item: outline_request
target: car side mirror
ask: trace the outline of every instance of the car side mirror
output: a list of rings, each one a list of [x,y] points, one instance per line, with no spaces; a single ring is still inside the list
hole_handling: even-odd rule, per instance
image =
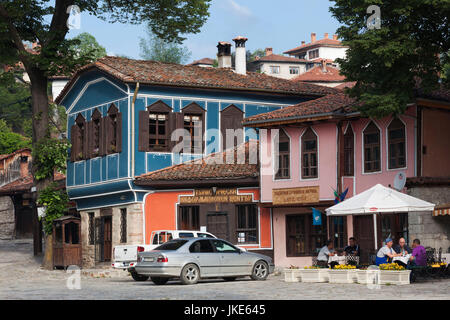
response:
[[[239,252],[240,254],[244,252],[246,252],[248,251],[244,248],[240,247],[239,250],[240,248]]]

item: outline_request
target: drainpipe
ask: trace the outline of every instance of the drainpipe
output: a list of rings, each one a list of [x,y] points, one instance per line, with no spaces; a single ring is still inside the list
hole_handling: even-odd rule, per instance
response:
[[[137,82],[132,101],[131,108],[131,176],[134,180],[135,172],[135,103],[139,89],[139,82]]]

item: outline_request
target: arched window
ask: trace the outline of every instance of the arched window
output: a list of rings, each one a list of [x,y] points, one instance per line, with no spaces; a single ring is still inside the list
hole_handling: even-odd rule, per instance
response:
[[[76,117],[74,125],[73,124],[71,128],[71,145],[72,143],[71,152],[71,161],[73,162],[85,159],[87,157],[86,124],[85,119],[80,112]]]
[[[344,175],[347,176],[353,176],[354,174],[354,135],[351,124],[349,125],[345,134],[344,135]]]
[[[364,172],[375,172],[380,171],[381,166],[380,165],[380,131],[379,129],[372,120],[366,128],[363,133],[364,137]]]
[[[189,134],[190,140],[190,150],[183,150],[184,152],[201,154],[203,151],[204,143],[203,139],[205,127],[204,121],[205,115],[205,110],[200,106],[194,102],[187,106],[182,109],[183,121],[183,127],[185,131]]]
[[[317,178],[318,176],[318,163],[317,150],[318,152],[317,143],[317,137],[311,128],[308,128],[302,137],[302,179]]]
[[[275,179],[290,179],[290,139],[284,131],[280,129],[279,134],[279,140],[277,153],[278,161],[278,170],[275,175]]]
[[[402,168],[406,166],[405,127],[404,123],[396,117],[390,124],[388,128],[388,159],[389,169]]]

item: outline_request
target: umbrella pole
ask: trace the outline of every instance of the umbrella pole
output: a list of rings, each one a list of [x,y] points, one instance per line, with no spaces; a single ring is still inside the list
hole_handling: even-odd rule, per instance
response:
[[[373,214],[374,230],[374,234],[375,246],[375,250],[377,250],[378,249],[377,244],[377,222],[376,213]]]

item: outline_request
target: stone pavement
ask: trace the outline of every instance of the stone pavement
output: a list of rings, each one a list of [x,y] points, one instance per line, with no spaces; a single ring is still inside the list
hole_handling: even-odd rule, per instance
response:
[[[379,289],[369,289],[366,285],[354,284],[302,283],[285,283],[281,275],[271,276],[265,281],[259,282],[248,279],[242,279],[232,282],[225,282],[221,280],[205,280],[193,286],[185,286],[176,281],[171,281],[165,286],[156,286],[151,281],[141,282],[134,282],[127,272],[116,271],[108,274],[108,270],[83,270],[80,274],[80,289],[70,289],[66,286],[67,280],[74,274],[69,274],[62,270],[49,271],[40,269],[39,260],[32,258],[31,241],[0,241],[0,299],[81,299],[85,300],[98,299],[188,299],[208,300],[212,299],[255,300],[280,299],[323,300],[346,299],[450,299],[450,280],[430,281],[402,286],[383,286]]]

